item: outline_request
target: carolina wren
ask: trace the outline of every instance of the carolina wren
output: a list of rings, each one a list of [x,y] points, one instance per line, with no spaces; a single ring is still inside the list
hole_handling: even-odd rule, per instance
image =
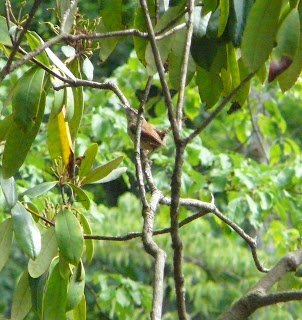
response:
[[[143,120],[141,130],[141,149],[152,152],[153,151],[164,145],[163,139],[167,134],[170,130],[170,129],[165,130],[161,131],[157,129],[153,126],[148,123],[144,118]],[[133,142],[135,142],[136,136],[136,132],[138,115],[137,111],[129,107],[123,106],[124,110],[125,108],[128,123],[128,127],[127,131],[129,135]]]

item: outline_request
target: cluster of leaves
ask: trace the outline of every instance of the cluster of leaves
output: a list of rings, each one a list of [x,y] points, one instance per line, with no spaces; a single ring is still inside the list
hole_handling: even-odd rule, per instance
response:
[[[93,257],[94,247],[92,240],[84,240],[84,236],[92,233],[88,216],[97,222],[91,225],[97,233],[114,235],[140,229],[139,206],[137,198],[126,194],[119,198],[117,207],[109,208],[92,200],[95,190],[83,191],[84,186],[95,183],[106,183],[118,178],[126,171],[126,167],[118,167],[124,158],[131,173],[123,181],[130,187],[133,164],[125,152],[130,145],[126,132],[125,120],[113,106],[117,106],[117,97],[109,93],[88,92],[90,106],[85,109],[87,116],[84,120],[84,93],[82,87],[69,87],[37,66],[30,65],[19,77],[12,75],[9,93],[3,107],[4,118],[0,122],[0,141],[5,143],[2,158],[1,185],[11,217],[4,220],[0,226],[0,270],[6,264],[14,234],[20,248],[30,259],[16,287],[11,316],[13,320],[23,319],[31,308],[42,319],[86,319],[86,313],[84,260],[88,265]],[[259,230],[264,233],[262,249],[268,251],[272,242],[280,255],[297,247],[301,229],[299,225],[301,166],[299,142],[287,136],[286,120],[291,116],[282,114],[273,101],[267,101],[261,113],[256,106],[257,122],[267,148],[269,165],[257,163],[230,149],[235,140],[244,149],[254,130],[248,110],[219,118],[209,131],[188,146],[184,166],[182,192],[187,197],[209,199],[211,191],[214,195],[217,203],[234,221],[247,227],[251,233]],[[266,79],[266,63],[271,53],[283,63],[286,56],[287,65],[271,64],[269,80],[277,79],[282,90],[286,91],[294,85],[302,68],[300,32],[301,1],[237,0],[209,0],[194,8],[194,28],[187,77],[187,100],[185,111],[188,117],[188,128],[197,125],[208,112],[200,108],[200,100],[208,109],[217,104],[220,98],[229,96],[249,74],[255,73],[262,82]],[[184,271],[191,290],[187,295],[192,315],[210,317],[218,314],[243,292],[255,278],[250,257],[232,232],[211,217],[206,220],[195,222],[182,233],[189,259]],[[115,244],[103,244],[99,251],[112,253],[105,261],[104,265],[121,267],[89,279],[100,295],[97,299],[105,312],[123,319],[148,317],[150,306],[150,287],[139,282],[149,283],[151,261],[142,261],[143,251],[136,250],[135,244],[123,244],[123,250]],[[57,1],[58,19],[63,22],[59,32],[77,35],[92,32],[112,32],[134,27],[143,32],[147,31],[144,13],[136,1],[102,1],[100,5],[101,18],[90,22],[77,13],[77,1]],[[64,62],[49,47],[35,58],[58,75],[74,79],[93,79],[94,70],[90,58],[95,51],[100,49],[99,58],[103,63],[122,40],[120,36],[93,40],[64,43],[61,49],[64,55]],[[133,44],[136,56],[132,55],[127,64],[116,70],[113,78],[134,107],[140,103],[134,96],[148,75],[154,75],[157,71],[150,42],[146,38],[134,37]],[[170,89],[179,90],[186,29],[183,29],[158,40],[158,48],[168,76]],[[159,14],[154,1],[148,1],[148,7],[156,34],[161,35],[172,30],[176,25],[186,22],[186,1],[163,1]],[[168,137],[167,146],[162,152],[153,155],[155,183],[165,193],[169,190],[169,176],[174,164],[172,138]],[[155,115],[154,123],[166,127],[165,106],[157,79],[153,83],[158,92],[146,102],[149,113]],[[0,17],[0,49],[8,57],[12,49],[11,37],[18,36],[22,21],[16,21],[8,31],[5,17]],[[175,319],[172,288],[172,275],[167,275],[167,304],[165,319]],[[45,42],[35,31],[27,31],[23,45],[30,50],[35,50]],[[232,97],[231,101],[242,107],[248,98],[250,80]],[[53,171],[47,170],[34,158],[42,155],[53,160]],[[156,223],[157,228],[165,227],[169,223],[163,207]],[[158,242],[169,254],[170,246],[168,237],[163,236]],[[47,132],[47,150],[40,145],[46,138],[37,135],[41,129]],[[18,192],[13,178],[18,172],[22,173],[18,188],[24,191]],[[104,162],[104,158],[110,161],[93,169],[95,161]],[[37,184],[29,189],[29,180],[34,176]],[[200,265],[196,261],[201,254],[207,260]],[[38,200],[49,191],[52,195],[44,201]],[[210,245],[196,252],[204,240]],[[96,143],[90,144],[89,138],[101,144],[100,153]],[[183,209],[181,217],[187,217],[191,212]],[[234,259],[235,252],[242,259]],[[207,302],[200,306],[200,298]],[[290,314],[282,310],[284,318]],[[189,134],[193,129],[186,129],[185,134]],[[57,195],[56,186],[63,195]],[[126,279],[129,275],[137,281]]]

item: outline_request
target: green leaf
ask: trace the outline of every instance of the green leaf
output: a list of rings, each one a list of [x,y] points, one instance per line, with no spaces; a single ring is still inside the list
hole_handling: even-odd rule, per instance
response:
[[[282,91],[283,92],[284,92],[290,89],[296,82],[301,72],[302,68],[302,39],[300,39],[299,47],[298,48],[295,56],[292,63],[289,67],[289,68],[285,70],[282,74],[277,77],[278,82]]]
[[[70,263],[76,266],[80,260],[83,250],[84,241],[82,232],[80,224],[78,220],[73,213],[66,209],[67,210],[60,211],[57,216],[56,223],[55,227],[58,246],[60,250],[60,254]]]
[[[61,26],[61,33],[70,33],[72,29],[75,20],[75,16],[77,9],[77,0],[72,0],[74,1],[70,1],[68,8],[63,14],[62,19],[63,22]]]
[[[22,193],[21,197],[22,196],[26,195],[27,196],[30,198],[35,198],[47,192],[57,185],[58,181],[54,181],[52,182],[45,182],[38,185],[29,189]]]
[[[92,167],[96,157],[98,150],[98,144],[94,143],[88,147],[84,155],[84,158],[81,163],[78,174],[80,177],[84,177],[88,174]]]
[[[222,92],[223,86],[222,81],[219,75],[213,72],[204,70],[204,69],[198,67],[197,69],[196,78],[196,83],[198,87],[200,97],[201,101],[206,103],[206,107],[209,108],[213,107],[217,102]]]
[[[81,203],[86,210],[89,210],[90,206],[90,200],[88,196],[85,192],[85,191],[75,185],[71,183],[68,184],[77,195],[77,197],[76,202],[77,202]]]
[[[99,56],[100,56],[101,63],[102,62],[106,61],[115,48],[118,42],[118,41],[117,37],[109,37],[107,38],[99,39],[100,47],[101,47]],[[97,27],[97,31],[101,33],[105,33],[108,32],[108,31],[104,24],[102,20],[101,19],[99,26]],[[134,37],[134,41],[135,39],[140,37]]]
[[[12,45],[11,40],[9,35],[9,31],[8,31],[6,19],[4,17],[0,16],[0,44],[7,46],[11,46]]]
[[[105,177],[97,181],[93,182],[94,183],[106,183],[117,179],[118,178],[127,171],[128,168],[126,167],[120,167],[118,168],[113,170]]]
[[[71,87],[67,87],[65,93],[65,121],[68,122],[73,118],[74,114],[74,99],[73,90]]]
[[[254,4],[255,0],[231,0],[230,3],[230,11],[228,25],[229,32],[228,33],[231,38],[232,41],[234,46],[237,47],[241,44],[242,35],[246,24],[247,17],[253,4]]]
[[[181,5],[176,7],[170,7],[168,11],[167,11],[160,17],[159,21],[154,29],[155,33],[159,31],[163,28],[173,19],[178,16],[183,6]],[[161,60],[163,64],[167,61],[169,55],[172,47],[174,36],[170,36],[157,41],[157,46],[160,54]],[[154,57],[152,48],[149,42],[146,48],[145,59],[147,64],[146,68],[149,75],[153,75],[157,73],[157,69]],[[168,30],[172,28],[175,25],[172,25]]]
[[[58,115],[61,112],[64,105],[66,92],[66,88],[58,90],[56,90],[54,92],[54,101],[53,105],[52,112],[54,115]],[[55,77],[54,80],[54,86],[57,87],[58,87],[64,84],[64,82],[59,79]]]
[[[75,56],[76,55],[76,51],[75,48],[69,45],[65,46],[63,46],[62,45],[61,50],[67,58],[71,58]]]
[[[0,224],[0,271],[2,270],[6,263],[9,256],[13,235],[13,229],[12,220],[13,219],[9,218]]]
[[[44,309],[43,316],[44,314],[43,320],[53,320],[55,319],[66,320],[66,308],[67,294],[68,280],[61,277],[59,270],[59,266],[60,265],[56,264],[50,276],[47,286],[43,303],[43,311]]]
[[[32,51],[38,48],[44,43],[43,41],[37,33],[33,31],[27,31],[25,35],[28,43]],[[34,57],[36,59],[45,65],[48,66],[50,65],[49,60],[45,52],[44,51],[39,55]]]
[[[42,319],[42,315],[43,301],[46,285],[46,283],[48,279],[48,272],[45,272],[43,275],[37,278],[33,278],[29,276],[29,280],[31,292],[32,303],[32,307],[33,311],[37,312],[39,319]]]
[[[28,255],[32,260],[36,259],[41,249],[41,236],[40,232],[35,223],[30,213],[21,205],[21,204],[17,203],[11,210],[12,218],[13,222],[13,226],[15,237],[20,247],[24,253]]]
[[[274,180],[275,180],[279,188],[285,188],[290,186],[295,175],[295,170],[292,168],[287,168],[289,167],[285,168],[281,171],[279,173],[275,178]]]
[[[228,21],[229,13],[229,0],[220,0],[219,6],[220,10],[219,24],[218,33],[218,37],[220,37],[223,33],[226,27]]]
[[[105,164],[94,169],[83,179],[82,184],[82,185],[92,183],[102,179],[107,176],[110,172],[117,168],[122,161],[123,160],[123,156],[121,156]]]
[[[86,76],[87,80],[92,81],[93,79],[94,67],[89,58],[87,57],[86,57],[83,63],[82,70],[83,70],[83,74]]]
[[[251,81],[248,81],[243,87],[235,96],[233,99],[233,101],[237,101],[241,106],[245,103],[249,95],[250,89],[250,85]],[[247,77],[249,73],[241,58],[238,61],[239,72],[240,76],[240,82],[241,82]]]
[[[267,60],[274,45],[276,32],[277,32],[280,12],[282,4],[282,0],[277,0],[273,1],[269,0],[257,0],[252,8],[247,21],[246,27],[243,34],[242,45],[242,57],[245,63],[251,72],[255,71]]]
[[[18,198],[16,186],[15,182],[13,177],[7,178],[9,179],[4,179],[2,175],[2,169],[0,172],[0,184],[5,198],[10,208],[14,207],[17,202]]]
[[[73,309],[73,320],[86,320],[86,304],[85,295],[83,295],[82,299],[75,309]]]
[[[13,122],[13,116],[12,114],[1,120],[0,121],[0,142],[4,141],[6,140],[9,129]]]
[[[70,131],[72,141],[74,141],[76,137],[81,121],[83,114],[84,105],[83,92],[83,87],[79,87],[75,88],[71,88],[73,89],[74,101],[74,113],[73,118],[69,121]],[[79,58],[76,58],[72,63],[70,67],[72,72],[80,79],[82,78],[80,69],[80,65]]]
[[[32,306],[30,289],[27,270],[25,270],[19,280],[15,290],[12,306],[11,317],[11,319],[18,320],[23,320],[30,310]]]
[[[285,56],[290,58],[294,58],[295,54],[296,54],[299,43],[300,37],[300,22],[299,13],[296,8],[289,13],[283,21],[278,31],[276,39],[277,41],[277,46],[276,50],[280,56]]]
[[[69,279],[69,278],[71,274],[71,267],[68,261],[60,254],[59,259],[59,270],[61,277],[65,279]]]
[[[86,258],[86,263],[89,265],[92,260],[94,253],[94,243],[92,239],[85,239],[85,243],[86,251],[85,250]],[[89,222],[85,216],[83,215],[85,214],[81,214],[80,220],[85,234],[90,235],[92,234],[92,230],[90,226]]]
[[[175,34],[172,45],[171,51],[169,57],[169,79],[172,86],[174,90],[179,90],[181,75],[181,68],[183,64],[183,54],[185,46],[185,38],[186,30],[181,30]],[[196,65],[191,55],[190,54],[188,64],[188,71],[186,81],[186,86],[190,81],[194,74],[196,69]]]
[[[43,91],[40,99],[38,113],[33,127],[25,134],[14,122],[11,126],[9,130],[4,150],[3,157],[3,177],[6,178],[12,177],[19,169],[22,165],[31,146],[39,130],[42,119],[44,114],[45,104],[45,95]]]
[[[20,129],[26,133],[31,129],[32,129],[37,120],[41,97],[42,92],[42,88],[45,72],[43,69],[37,67],[33,67],[26,72],[18,81],[13,93],[12,99],[13,117],[14,121]]]
[[[194,12],[193,13],[194,17],[193,24],[193,33],[195,38],[201,38],[206,34],[208,25],[211,15],[212,14],[208,14],[204,15],[203,16],[202,7],[200,6],[194,8]]]
[[[33,278],[37,278],[39,277],[48,270],[52,260],[57,253],[58,249],[55,233],[55,229],[54,227],[50,227],[42,236],[42,241],[41,250],[39,254],[35,260],[30,259],[28,265],[28,271],[31,277]]]
[[[76,269],[77,270],[74,270],[69,283],[67,297],[66,311],[69,311],[74,309],[81,301],[84,294],[85,280],[85,270],[83,265],[81,261],[80,261]]]
[[[218,48],[218,44],[216,40],[217,39],[212,39],[208,38],[205,36],[201,38],[200,38],[193,36],[192,40],[191,51],[192,56],[196,64],[202,68],[208,71],[209,71],[217,54]]]

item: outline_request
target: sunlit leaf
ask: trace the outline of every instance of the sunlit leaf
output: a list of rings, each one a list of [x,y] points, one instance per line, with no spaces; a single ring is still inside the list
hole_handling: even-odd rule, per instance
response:
[[[92,183],[100,180],[107,176],[112,170],[116,169],[123,159],[123,156],[121,156],[105,164],[94,169],[83,179],[82,183],[83,185],[86,184]]]
[[[28,43],[30,46],[31,50],[34,50],[40,47],[43,43],[43,41],[37,33],[33,31],[27,31],[25,35]],[[49,66],[49,60],[45,52],[43,51],[41,54],[36,56],[35,59],[36,59],[42,63],[47,66]]]
[[[59,181],[54,181],[52,182],[45,182],[35,186],[29,189],[22,193],[23,196],[26,195],[30,198],[35,198],[47,192],[53,188],[58,182]]]
[[[86,57],[83,63],[82,70],[83,70],[83,74],[85,75],[88,80],[92,81],[93,79],[94,66],[93,65],[88,57]]]
[[[84,159],[81,162],[81,164],[79,168],[78,174],[80,177],[84,177],[88,174],[92,167],[96,157],[98,150],[98,145],[95,143],[94,143],[88,147],[84,155]]]
[[[28,277],[28,273],[26,269],[19,280],[15,290],[12,306],[11,317],[11,319],[18,320],[23,320],[30,310],[32,305],[31,299],[31,295]]]
[[[279,16],[282,4],[282,0],[277,0],[273,1],[269,0],[257,0],[251,9],[243,35],[242,44],[242,58],[250,71],[255,71],[267,60],[275,42],[275,38],[278,28]]]
[[[30,213],[29,213],[21,204],[17,203],[11,210],[12,218],[13,222],[13,226],[15,237],[20,247],[26,255],[27,254],[31,259],[35,260],[40,252],[41,248],[41,236],[40,232],[35,223]]]
[[[75,309],[73,309],[73,316],[74,320],[86,320],[86,304],[85,295],[83,295],[82,299]]]
[[[7,178],[9,179],[4,179],[2,175],[2,169],[0,172],[0,183],[2,191],[7,202],[10,208],[14,207],[17,202],[18,198],[18,196],[15,181],[13,177]]]
[[[89,210],[90,206],[90,200],[88,196],[85,192],[85,191],[75,185],[71,183],[67,184],[70,186],[75,193],[76,195],[76,202],[78,202],[82,204],[85,209]]]
[[[10,127],[8,133],[4,151],[3,156],[3,169],[2,173],[4,178],[8,178],[14,175],[19,169],[23,163],[30,148],[39,130],[42,119],[44,114],[45,105],[45,101],[46,97],[43,91],[40,99],[38,113],[33,126],[27,133],[23,132],[14,122]]]
[[[57,216],[55,230],[56,228],[56,234],[58,246],[61,254],[68,262],[76,266],[80,260],[83,250],[84,241],[82,232],[80,224],[78,220],[73,213],[68,210],[64,210],[59,212]]]
[[[0,224],[0,271],[2,270],[6,263],[9,256],[13,235],[13,229],[12,220],[13,219],[9,218]]]
[[[64,33],[70,33],[73,25],[74,24],[75,16],[77,8],[77,0],[71,0],[69,3],[68,9],[63,13],[62,20],[63,22],[61,26],[61,32]]]
[[[0,44],[2,44],[6,46],[10,46],[12,45],[8,30],[7,23],[6,19],[4,17],[0,16]]]
[[[31,277],[33,278],[37,278],[47,271],[49,267],[51,262],[58,250],[55,233],[55,229],[54,227],[50,227],[42,236],[42,241],[41,250],[39,254],[35,260],[30,259],[28,265],[28,271]]]
[[[97,181],[93,182],[94,183],[107,183],[114,180],[118,179],[120,176],[126,172],[128,168],[126,167],[120,167],[115,169],[114,169],[105,177]]]
[[[61,277],[59,271],[59,266],[57,263],[52,271],[52,272],[48,281],[44,299],[43,304],[43,320],[52,320],[56,319],[65,320],[66,318],[66,308],[67,294],[68,280]]]
[[[85,243],[86,251],[85,249],[86,259],[86,263],[89,265],[93,257],[94,253],[94,244],[93,240],[89,239],[85,239]],[[89,223],[87,219],[84,214],[81,214],[80,220],[85,234],[90,235],[92,234],[92,231]]]

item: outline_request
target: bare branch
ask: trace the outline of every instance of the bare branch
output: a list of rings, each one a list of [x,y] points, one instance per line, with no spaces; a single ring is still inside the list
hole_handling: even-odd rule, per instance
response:
[[[193,13],[194,9],[194,0],[190,0],[189,2],[188,9],[188,25],[186,34],[186,38],[184,51],[183,56],[183,62],[181,68],[181,74],[179,91],[176,112],[176,117],[178,124],[178,128],[181,129],[182,124],[183,112],[184,100],[184,96],[186,84],[188,69],[188,62],[189,60],[191,43],[193,31],[193,21],[194,17]]]
[[[231,220],[225,216],[216,208],[213,212],[215,215],[228,225],[242,237],[250,247],[255,264],[258,270],[262,272],[267,272],[270,270],[265,268],[261,265],[261,264],[258,258],[257,251],[257,243],[255,239],[254,239],[244,232],[244,230],[242,229],[236,224]]]
[[[296,270],[298,266],[302,264],[302,249],[288,254],[281,259],[274,268],[273,268],[253,286],[247,294],[236,302],[231,308],[219,317],[219,320],[241,320],[245,319],[258,309],[262,307],[278,303],[279,302],[286,302],[296,300],[302,300],[302,291],[290,291],[275,293],[268,293],[271,288],[284,276],[288,273]]]

